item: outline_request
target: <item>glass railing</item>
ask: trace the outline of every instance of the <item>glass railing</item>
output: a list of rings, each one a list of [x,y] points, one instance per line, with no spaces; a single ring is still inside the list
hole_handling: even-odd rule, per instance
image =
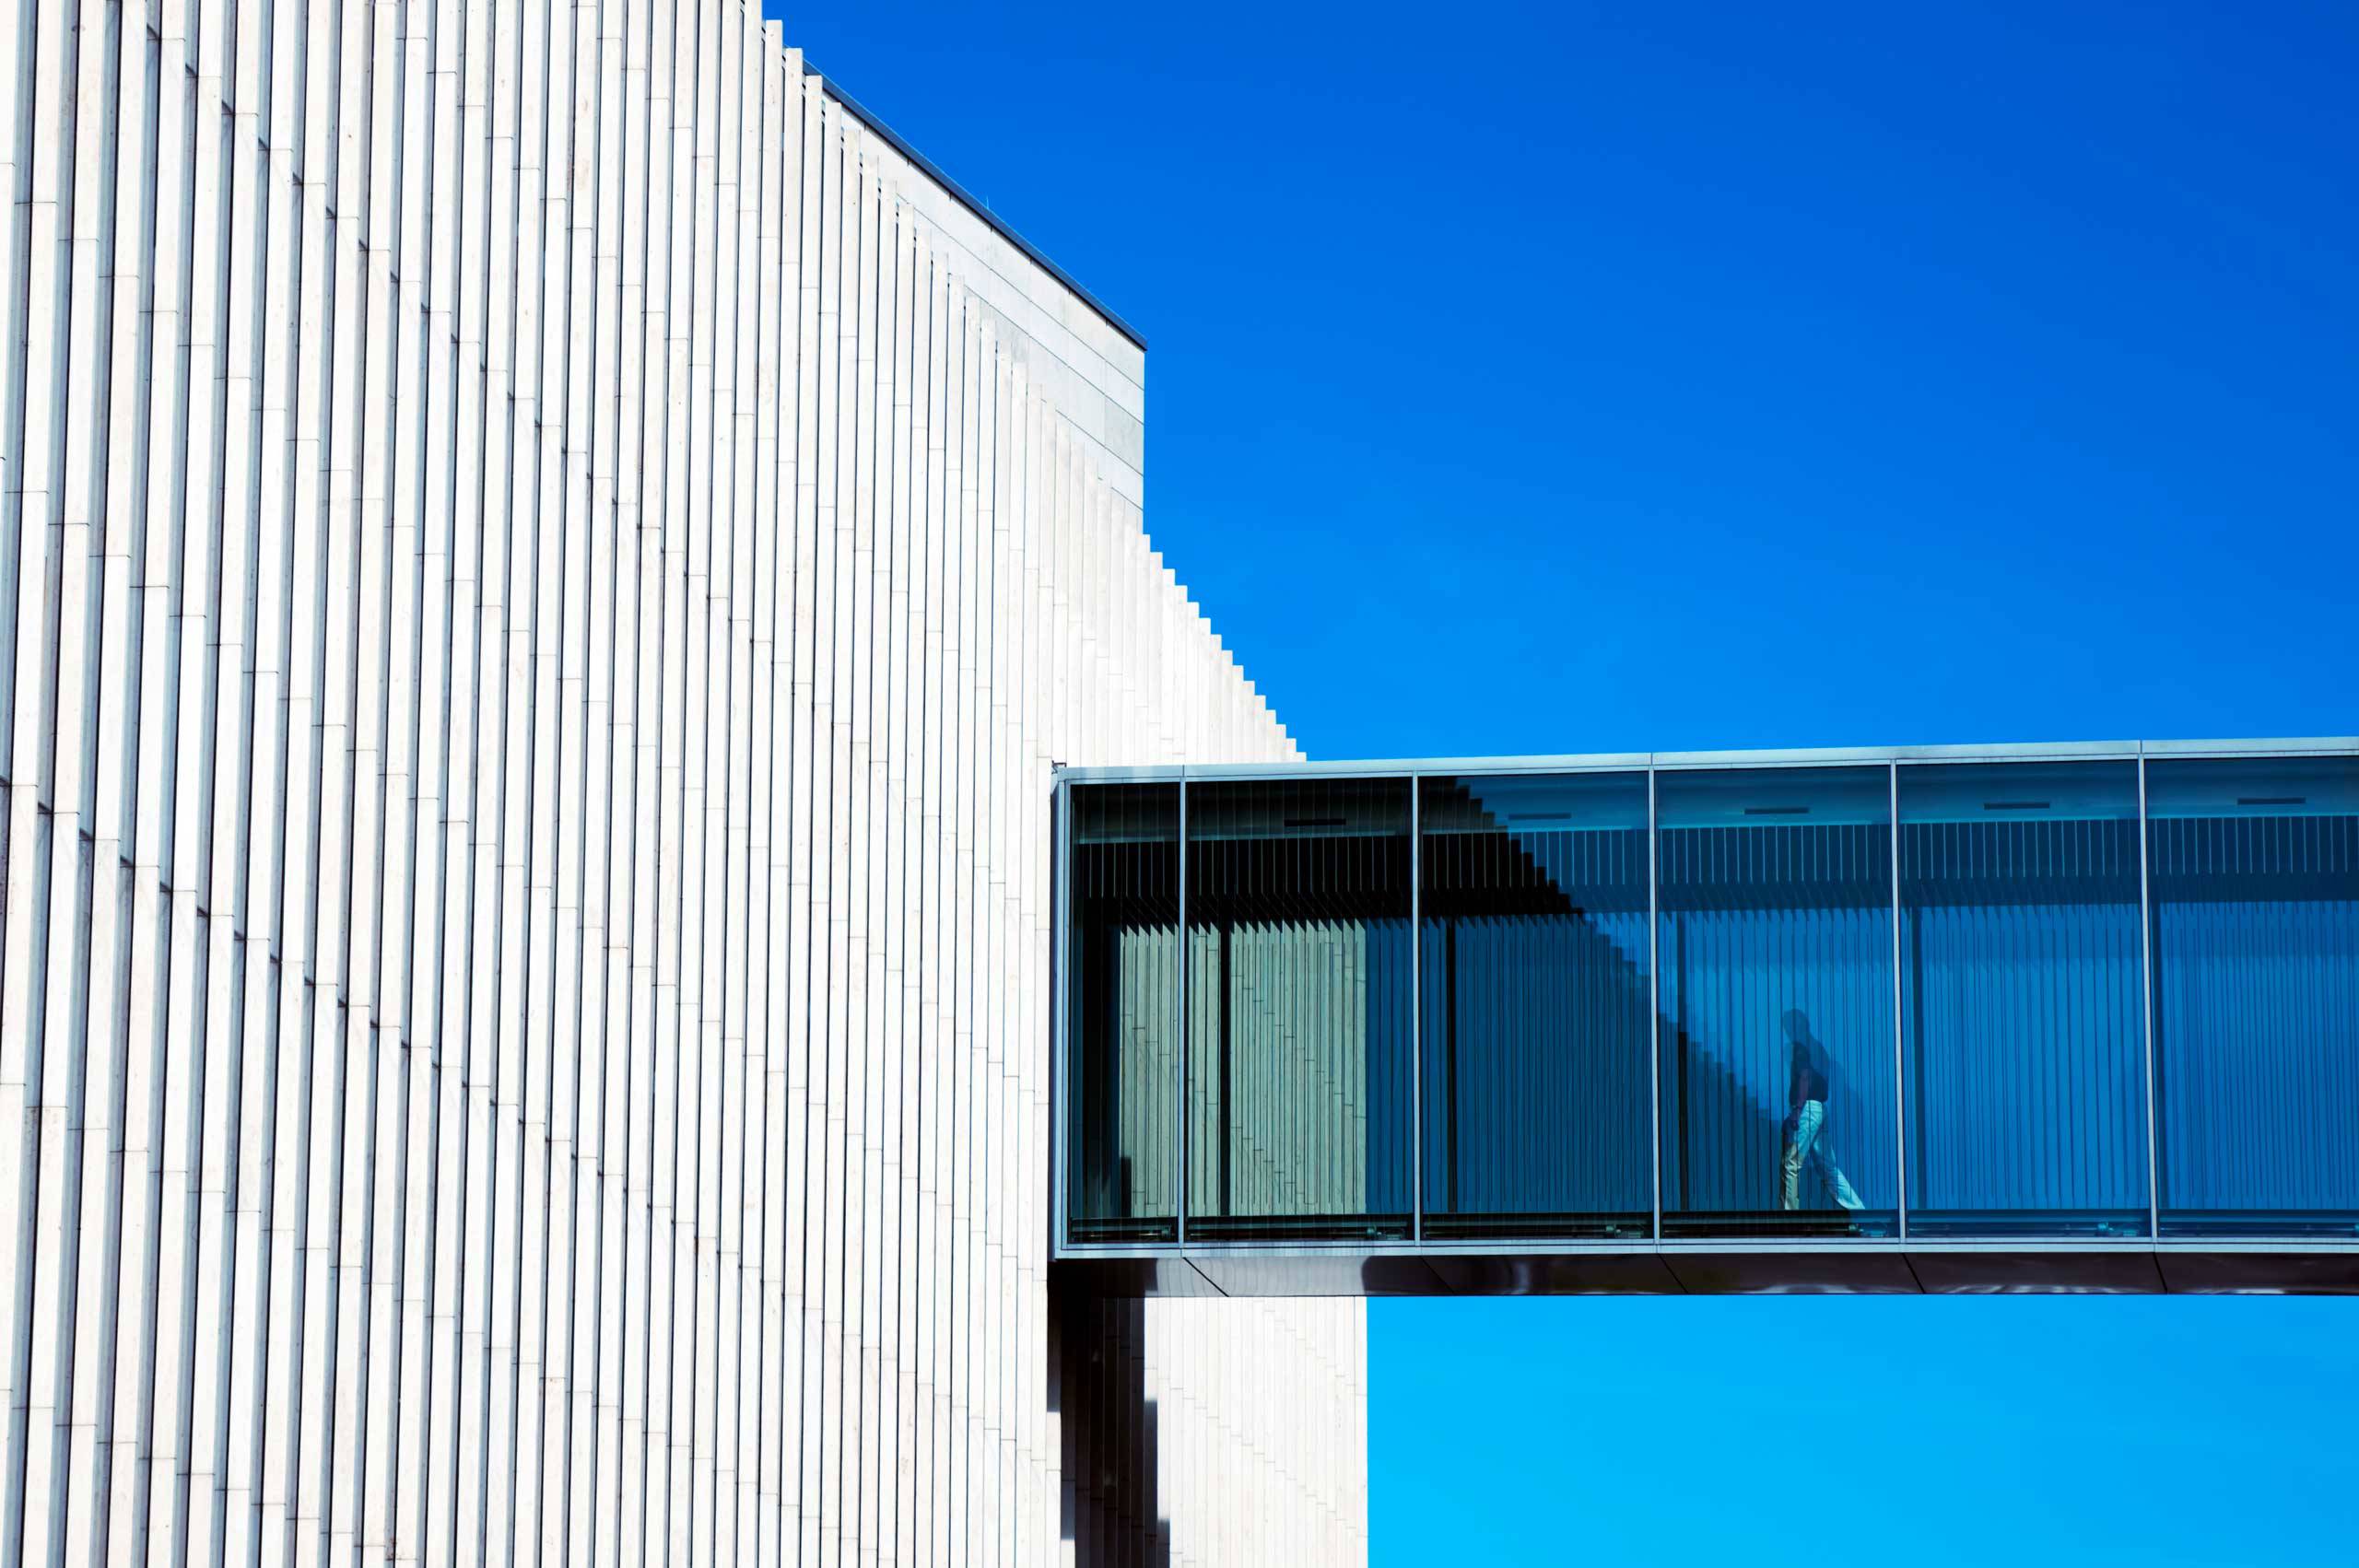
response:
[[[2068,748],[2017,759],[1957,755],[1539,766],[1464,762],[1316,777],[1067,778],[1062,800],[1062,1178],[1067,1245],[1150,1246],[1262,1242],[1515,1244],[1976,1242],[2359,1236],[2359,755],[2313,744],[2278,755]]]

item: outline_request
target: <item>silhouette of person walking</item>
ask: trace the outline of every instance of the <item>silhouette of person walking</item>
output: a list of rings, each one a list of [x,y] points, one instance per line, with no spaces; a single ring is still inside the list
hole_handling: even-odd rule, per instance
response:
[[[1800,1210],[1800,1179],[1805,1164],[1813,1171],[1831,1199],[1844,1211],[1860,1211],[1864,1205],[1827,1151],[1828,1080],[1817,1064],[1808,1017],[1798,1009],[1784,1013],[1783,1025],[1791,1044],[1788,1112],[1782,1126],[1784,1140],[1781,1160],[1780,1209],[1789,1211]]]

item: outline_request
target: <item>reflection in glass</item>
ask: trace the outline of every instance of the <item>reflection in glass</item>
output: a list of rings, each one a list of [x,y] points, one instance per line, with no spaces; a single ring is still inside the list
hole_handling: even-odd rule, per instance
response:
[[[1665,1235],[1891,1235],[1896,1217],[1889,772],[1882,767],[1664,771],[1658,776],[1662,1196]]]
[[[1077,1241],[1176,1241],[1177,1090],[1179,1080],[1179,786],[1175,784],[1076,785],[1072,789],[1069,1117],[1071,1236]]]
[[[1406,779],[1193,783],[1188,790],[1189,1240],[1262,1236],[1406,1236],[1411,1211],[1411,870]]]
[[[1487,1235],[1645,1236],[1650,1224],[1649,1156],[1647,783],[1644,774],[1426,778],[1421,784],[1426,1235],[1438,1236]]]
[[[2300,758],[2242,760],[2152,759],[2147,766],[2162,1224],[2166,1235],[2359,1235],[2359,759]]]
[[[1907,1075],[1910,1234],[2142,1235],[2148,1217],[2136,763],[2120,762],[1901,766],[1899,770],[1903,1011]]]

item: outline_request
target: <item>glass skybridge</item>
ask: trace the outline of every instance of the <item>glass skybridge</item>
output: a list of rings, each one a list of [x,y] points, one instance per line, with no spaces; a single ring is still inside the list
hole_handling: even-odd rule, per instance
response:
[[[1674,755],[1058,772],[1056,1271],[1106,1293],[1332,1294],[1720,1290],[2359,1290],[2359,739]]]

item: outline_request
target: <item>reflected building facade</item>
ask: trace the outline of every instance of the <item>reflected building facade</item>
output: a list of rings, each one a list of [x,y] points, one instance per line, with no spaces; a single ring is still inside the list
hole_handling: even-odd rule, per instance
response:
[[[1230,1291],[1659,1288],[2359,1289],[2359,743],[2321,741],[1566,759],[1061,776],[1062,855],[1077,895],[1063,939],[1064,1066],[1074,1094],[1113,1073],[1144,1112],[1065,1148],[1062,1264],[1088,1279],[1202,1281]],[[1115,932],[1087,898],[1104,801],[1146,802],[1164,828],[1156,919],[1190,930],[1185,953]],[[1098,1195],[1124,1166],[1167,1170],[1177,1149],[1187,1183],[1154,1188],[1127,1235],[1100,1223]],[[1125,1035],[1089,1014],[1119,994]]]

